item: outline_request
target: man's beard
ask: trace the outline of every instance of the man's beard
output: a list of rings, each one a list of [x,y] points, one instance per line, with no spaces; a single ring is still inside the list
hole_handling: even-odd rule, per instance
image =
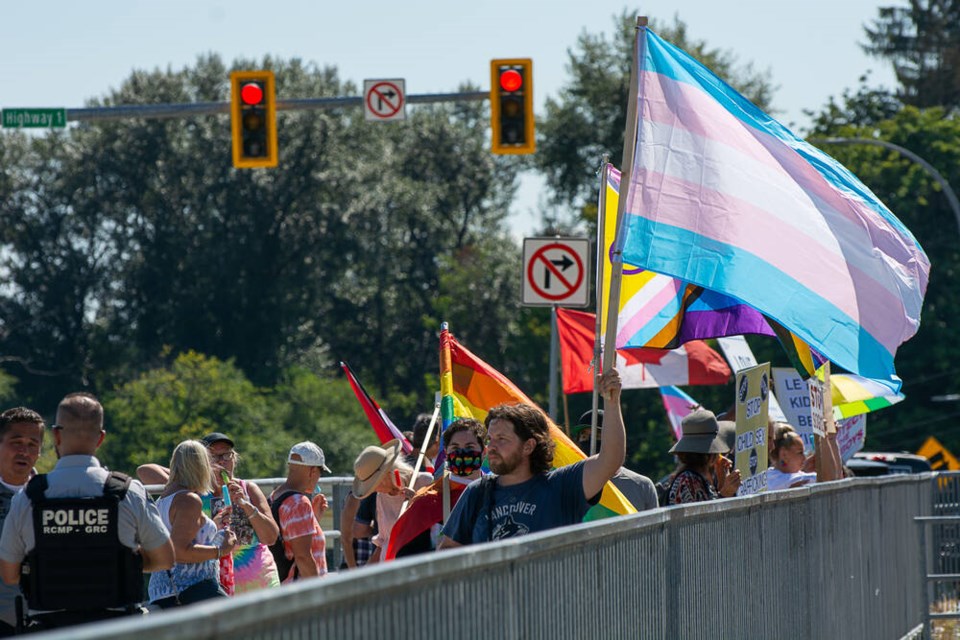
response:
[[[491,471],[498,475],[505,475],[513,472],[520,464],[522,460],[522,452],[518,450],[514,456],[507,458],[509,457],[497,456],[500,458],[496,461],[488,457],[488,461]]]

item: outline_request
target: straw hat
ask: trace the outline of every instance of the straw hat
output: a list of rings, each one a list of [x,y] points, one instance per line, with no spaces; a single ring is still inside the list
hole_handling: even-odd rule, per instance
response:
[[[363,499],[372,493],[383,476],[393,468],[393,464],[403,449],[399,439],[395,439],[385,443],[383,447],[369,446],[362,451],[354,463],[354,477],[352,487],[352,494],[359,499]]]

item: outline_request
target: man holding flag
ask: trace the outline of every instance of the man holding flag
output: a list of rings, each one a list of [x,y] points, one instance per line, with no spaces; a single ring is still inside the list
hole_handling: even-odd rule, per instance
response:
[[[488,461],[493,474],[471,484],[462,495],[444,528],[438,549],[507,538],[581,522],[588,508],[597,502],[604,486],[623,464],[625,455],[625,431],[620,406],[621,379],[616,370],[612,369],[599,377],[599,389],[607,400],[603,423],[604,436],[599,453],[584,460],[551,470],[555,446],[544,414],[537,407],[524,403],[501,405],[492,408],[486,416]]]

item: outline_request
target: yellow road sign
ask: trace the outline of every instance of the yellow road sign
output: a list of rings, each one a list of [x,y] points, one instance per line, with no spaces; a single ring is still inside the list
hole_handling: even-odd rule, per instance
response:
[[[950,452],[934,437],[930,436],[917,452],[918,455],[926,457],[930,462],[933,470],[948,470],[953,471],[960,470],[960,461]]]

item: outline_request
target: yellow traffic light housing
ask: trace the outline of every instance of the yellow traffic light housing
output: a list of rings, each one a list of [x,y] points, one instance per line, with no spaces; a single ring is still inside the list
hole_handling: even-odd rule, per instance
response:
[[[490,100],[491,106],[492,152],[496,154],[529,154],[535,151],[533,100],[532,60],[528,58],[521,59],[493,59],[490,64],[491,76]]]
[[[278,163],[274,73],[270,71],[236,71],[231,73],[231,118],[233,167],[240,168],[276,167]]]

